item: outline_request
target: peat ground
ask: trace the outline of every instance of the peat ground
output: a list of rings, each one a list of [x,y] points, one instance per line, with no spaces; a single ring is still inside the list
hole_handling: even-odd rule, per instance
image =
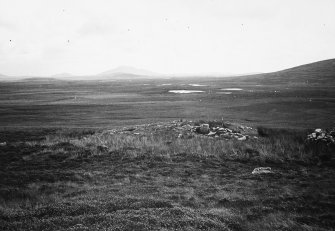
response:
[[[333,179],[335,171],[333,162],[322,161],[304,143],[308,130],[267,130],[267,135],[252,140],[240,141],[203,137],[177,138],[175,130],[179,125],[160,123],[140,127],[110,131],[106,130],[36,130],[1,132],[1,136],[6,145],[0,146],[0,230],[7,230],[332,230],[335,225],[335,183]],[[252,169],[262,166],[272,167],[273,173],[264,175],[251,175]],[[141,128],[140,133],[135,130]]]

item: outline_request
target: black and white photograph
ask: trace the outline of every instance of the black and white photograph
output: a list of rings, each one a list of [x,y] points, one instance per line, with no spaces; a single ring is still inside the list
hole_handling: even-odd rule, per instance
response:
[[[195,230],[222,231],[330,231],[335,229],[335,0],[0,0],[0,231],[7,231],[191,231]]]

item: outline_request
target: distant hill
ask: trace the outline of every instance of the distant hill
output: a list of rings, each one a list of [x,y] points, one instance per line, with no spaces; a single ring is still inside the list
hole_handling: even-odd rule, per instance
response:
[[[52,75],[51,78],[70,78],[75,77],[75,76],[69,73],[60,73],[58,74]]]
[[[61,80],[56,78],[46,77],[30,77],[26,78],[23,78],[18,81],[25,82],[40,83],[50,82],[63,81]]]
[[[9,77],[0,73],[0,80],[8,79]]]
[[[45,81],[66,80],[98,80],[121,79],[135,79],[148,78],[152,79],[156,78],[165,77],[181,78],[186,77],[190,78],[225,77],[232,81],[255,82],[262,84],[293,84],[297,85],[302,84],[330,84],[335,85],[335,59],[329,59],[299,66],[271,73],[252,73],[244,74],[221,73],[180,74],[165,75],[138,68],[127,66],[120,66],[95,75],[87,75],[77,76],[67,73],[62,73],[54,75],[48,78],[38,77],[18,77],[8,76],[0,74],[0,81],[25,79],[23,81]]]
[[[237,79],[247,81],[256,81],[264,83],[264,84],[269,83],[269,84],[274,83],[302,84],[322,83],[323,84],[335,84],[335,59],[328,59],[330,60],[325,60],[307,64],[283,70],[276,72],[268,73],[238,77]]]
[[[102,77],[132,77],[134,78],[139,77],[143,77],[147,76],[150,77],[161,76],[161,74],[156,73],[142,69],[132,67],[128,66],[119,66],[119,67],[109,70],[108,70],[97,75],[97,76]]]
[[[0,81],[5,82],[15,81],[21,78],[14,76],[10,76],[2,74],[0,74]]]

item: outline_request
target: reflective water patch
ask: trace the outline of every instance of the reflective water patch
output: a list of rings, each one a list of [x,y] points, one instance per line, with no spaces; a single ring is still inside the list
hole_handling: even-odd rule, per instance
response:
[[[220,90],[234,91],[240,91],[244,89],[238,88],[225,88]]]
[[[193,93],[201,93],[205,91],[195,90],[169,90],[169,92],[174,93],[184,94]]]
[[[202,86],[206,86],[208,85],[196,84],[188,84],[188,85],[196,87],[199,86],[199,87]]]

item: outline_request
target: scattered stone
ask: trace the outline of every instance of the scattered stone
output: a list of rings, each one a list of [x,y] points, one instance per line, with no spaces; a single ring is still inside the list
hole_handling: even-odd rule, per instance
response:
[[[252,174],[265,174],[274,173],[271,171],[271,167],[257,167],[259,168],[255,168],[252,172]]]

